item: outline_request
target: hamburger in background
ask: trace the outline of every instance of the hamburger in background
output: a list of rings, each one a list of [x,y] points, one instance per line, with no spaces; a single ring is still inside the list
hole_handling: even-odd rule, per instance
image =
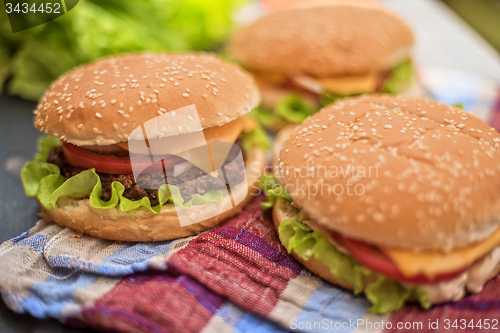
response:
[[[269,14],[240,29],[229,42],[228,50],[231,56],[253,74],[261,89],[263,99],[261,106],[251,113],[274,133],[288,123],[298,124],[321,107],[343,97],[367,93],[382,92],[407,95],[415,82],[410,52],[414,42],[413,34],[409,27],[401,18],[372,2],[358,1],[351,3],[344,1],[339,1],[327,6],[319,6],[295,8]]]
[[[41,207],[41,216],[47,220],[99,238],[124,241],[158,241],[188,236],[210,228],[236,214],[250,199],[265,162],[263,149],[268,143],[264,132],[244,116],[260,102],[260,95],[252,77],[234,65],[226,63],[214,55],[202,53],[172,54],[155,54],[141,53],[107,58],[74,69],[59,77],[44,94],[35,111],[34,126],[47,136],[40,140],[40,153],[22,169],[22,178],[27,195],[36,197]],[[197,223],[182,223],[181,214],[185,212]]]
[[[467,293],[479,293],[486,282],[497,275],[500,270],[500,134],[471,113],[433,101],[385,95],[373,95],[342,100],[324,108],[297,127],[288,135],[282,135],[281,147],[275,179],[271,174],[261,178],[261,187],[267,191],[267,202],[262,206],[273,209],[273,220],[281,241],[288,251],[311,271],[330,282],[358,293],[364,293],[373,306],[370,312],[383,313],[397,310],[409,301],[417,301],[425,308],[438,303],[461,300]]]

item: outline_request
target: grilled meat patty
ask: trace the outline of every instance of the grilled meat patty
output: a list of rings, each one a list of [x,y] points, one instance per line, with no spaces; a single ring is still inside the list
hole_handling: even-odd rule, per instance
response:
[[[158,190],[162,185],[166,183],[163,173],[141,174],[136,180],[133,174],[109,174],[97,172],[102,182],[102,199],[107,200],[111,199],[112,189],[111,185],[115,180],[126,186],[123,196],[134,201],[139,200],[145,197],[149,198],[152,206],[159,204]],[[176,177],[174,175],[174,169],[166,170],[167,183],[179,187],[182,198],[186,201],[190,200],[195,194],[202,194],[212,190],[226,190],[226,183],[222,170],[219,170],[217,177],[207,174],[198,168],[194,166]],[[62,148],[55,148],[50,153],[47,162],[57,165],[61,169],[61,174],[66,180],[85,170],[81,168],[73,166],[66,161],[63,153]],[[225,169],[228,183],[235,184],[245,180],[245,170],[235,163],[225,165]],[[238,151],[234,148],[227,158],[226,163],[232,161],[236,156]]]

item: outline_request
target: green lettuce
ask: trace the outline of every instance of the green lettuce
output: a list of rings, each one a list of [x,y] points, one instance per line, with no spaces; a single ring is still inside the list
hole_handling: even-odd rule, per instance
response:
[[[258,124],[249,131],[243,132],[241,137],[242,147],[243,151],[247,152],[254,147],[258,147],[264,151],[268,151],[271,147],[272,143],[269,137],[263,128]]]
[[[367,298],[373,305],[369,310],[372,313],[381,314],[398,310],[410,299],[414,299],[420,302],[421,306],[427,309],[431,305],[427,300],[427,294],[416,287],[412,287],[409,291],[396,281],[392,280],[372,271],[356,262],[353,258],[337,250],[333,244],[329,241],[325,235],[317,231],[298,221],[298,216],[294,219],[287,219],[280,224],[279,231],[279,237],[288,252],[294,251],[300,257],[305,260],[309,260],[312,257],[326,265],[335,277],[346,281],[353,286],[353,290],[355,294],[364,292]]]
[[[417,300],[425,310],[431,306],[427,299],[427,293],[413,286],[409,291],[398,282],[385,277],[361,265],[350,256],[339,251],[328,239],[324,234],[300,222],[298,214],[295,218],[282,221],[279,228],[279,238],[289,253],[293,251],[302,259],[307,260],[313,257],[327,266],[335,277],[346,281],[353,286],[353,290],[355,294],[363,292],[373,306],[368,310],[372,313],[381,314],[398,310],[410,299]],[[271,208],[277,200],[283,200],[292,201],[290,197],[271,174],[267,173],[260,178],[260,187],[266,194],[266,202],[262,203],[263,210]]]
[[[222,203],[223,193],[219,190],[212,190],[202,194],[195,194],[188,202],[183,199],[177,186],[164,184],[160,188],[158,192],[159,205],[151,206],[150,198],[144,197],[140,200],[133,201],[123,196],[125,189],[124,185],[116,181],[112,182],[112,197],[107,201],[102,198],[102,184],[100,178],[94,169],[85,170],[66,180],[60,173],[59,167],[47,162],[48,155],[53,148],[60,146],[60,140],[47,136],[39,139],[39,151],[34,160],[27,163],[21,171],[21,177],[27,196],[37,197],[42,205],[52,211],[60,198],[88,199],[92,207],[102,209],[117,208],[125,213],[138,209],[143,209],[158,214],[168,201],[184,208],[210,203]]]
[[[318,111],[309,107],[308,107],[304,100],[301,96],[296,94],[291,93],[283,97],[276,107],[275,112],[277,115],[291,123],[295,124],[299,124],[303,122],[306,118]]]
[[[265,172],[260,178],[259,182],[259,186],[266,196],[266,201],[262,202],[261,206],[263,210],[267,210],[273,207],[275,203],[278,198],[282,198],[291,202],[292,200],[291,198],[285,190],[285,189],[278,184],[274,176],[270,172]]]
[[[396,94],[401,92],[406,88],[413,78],[414,74],[413,66],[411,60],[408,60],[397,65],[391,69],[390,75],[388,79],[384,81],[382,88],[382,92],[393,94]]]
[[[51,21],[29,29],[13,33],[5,10],[0,10],[0,87],[7,81],[8,93],[28,99],[36,100],[60,74],[80,64],[89,62],[103,56],[121,53],[144,51],[216,50],[230,34],[233,26],[233,14],[246,0],[221,0],[217,1],[195,0],[153,0],[133,1],[111,0],[82,0],[69,12]],[[23,16],[28,21],[30,16]]]
[[[254,109],[251,114],[266,128],[272,128],[274,124],[284,120],[293,124],[300,124],[308,117],[319,110],[309,108],[304,100],[300,95],[291,93],[282,98],[279,103],[273,111],[266,110],[261,107]],[[411,59],[399,64],[392,68],[389,76],[385,81],[380,92],[385,93],[396,94],[404,90],[412,80],[414,75],[414,71]],[[351,94],[340,94],[326,91],[319,96],[320,105],[325,106],[333,103],[338,100],[350,97],[363,95],[365,93]]]

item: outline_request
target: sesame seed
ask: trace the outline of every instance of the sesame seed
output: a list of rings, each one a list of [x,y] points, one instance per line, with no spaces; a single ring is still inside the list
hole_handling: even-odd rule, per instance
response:
[[[173,85],[176,86],[180,85],[179,84],[179,82],[177,82]]]
[[[127,127],[128,123],[124,122],[122,125],[122,127]]]
[[[187,116],[188,120],[192,120],[195,119],[191,116],[189,115]]]
[[[177,112],[173,111],[170,113],[171,117],[171,118],[175,118],[176,114],[176,113]]]
[[[218,116],[220,117],[224,115],[220,112],[218,112],[217,115]]]
[[[102,115],[99,113],[97,113],[95,114],[97,118],[102,118]]]
[[[189,95],[190,94],[186,93],[181,94],[185,97],[189,97]]]
[[[116,131],[118,128],[119,128],[117,124],[115,123],[114,122],[113,127]],[[83,128],[83,125],[82,126]]]
[[[98,128],[94,127],[93,130],[94,133],[98,134],[99,132]]]

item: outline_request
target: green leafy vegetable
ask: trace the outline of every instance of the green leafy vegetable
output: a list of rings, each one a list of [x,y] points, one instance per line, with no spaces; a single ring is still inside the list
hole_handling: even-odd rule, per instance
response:
[[[348,96],[349,95],[340,95],[330,92],[326,91],[328,92],[324,92],[320,97],[320,102],[322,106],[325,106],[333,103],[342,98],[344,98]]]
[[[273,207],[277,199],[278,198],[282,198],[291,202],[292,200],[286,191],[284,187],[280,186],[277,182],[274,176],[270,173],[266,171],[261,177],[259,181],[259,185],[261,189],[265,193],[266,197],[266,201],[261,203],[262,210],[267,210]]]
[[[317,111],[308,107],[302,97],[296,94],[288,94],[277,104],[275,111],[276,114],[291,123],[298,124],[302,123],[307,117],[313,114]]]
[[[217,1],[195,0],[155,0],[133,1],[107,0],[86,0],[80,2],[70,11],[54,20],[24,31],[13,33],[5,11],[0,11],[0,88],[7,78],[11,76],[8,86],[9,93],[28,99],[36,100],[56,77],[66,71],[80,64],[89,62],[103,56],[120,53],[148,50],[153,51],[216,50],[231,32],[233,13],[243,3],[249,0],[221,0]]]
[[[399,64],[392,69],[389,77],[384,83],[382,88],[382,92],[394,94],[401,93],[411,81],[414,75],[414,71],[413,66],[411,60],[409,60]]]
[[[247,132],[243,132],[241,137],[242,141],[242,147],[245,152],[247,152],[254,147],[258,147],[264,151],[268,151],[271,147],[272,143],[269,137],[263,128],[259,124],[251,130]]]
[[[337,278],[345,280],[352,285],[355,293],[364,292],[367,298],[373,305],[369,311],[376,314],[381,314],[398,310],[411,298],[419,301],[422,307],[426,309],[430,307],[426,293],[415,287],[409,290],[405,289],[401,284],[372,271],[356,262],[352,257],[338,251],[332,243],[321,232],[313,230],[306,225],[298,221],[298,216],[294,220],[288,219],[281,223],[279,229],[279,237],[288,252],[294,251],[297,255],[305,260],[309,260],[313,256],[317,260],[328,266],[332,274]]]
[[[282,118],[276,114],[274,112],[265,110],[260,107],[254,109],[248,114],[254,118],[261,124],[265,127],[268,128],[272,127],[274,124],[282,120]]]
[[[398,310],[410,299],[417,300],[425,310],[431,306],[426,294],[423,290],[413,287],[409,290],[396,281],[387,278],[359,264],[352,257],[341,252],[332,244],[324,234],[299,221],[299,214],[293,219],[288,219],[281,222],[279,229],[279,237],[288,252],[294,251],[301,259],[308,260],[313,257],[327,266],[335,277],[346,281],[353,286],[355,295],[364,291],[367,298],[373,305],[369,312],[377,314],[381,314]],[[292,200],[283,188],[277,182],[273,175],[266,172],[260,179],[260,187],[266,194],[266,202],[262,203],[263,209],[271,209],[279,198],[290,201]]]
[[[112,184],[112,195],[108,201],[102,200],[102,183],[94,169],[85,170],[65,181],[64,177],[60,175],[60,170],[56,165],[46,162],[51,149],[61,145],[59,140],[46,136],[39,140],[39,151],[34,160],[27,163],[20,172],[26,194],[38,198],[44,207],[51,210],[55,207],[59,199],[63,197],[79,199],[88,198],[92,207],[102,209],[118,208],[122,211],[127,212],[139,209],[144,209],[159,214],[164,204],[171,201],[178,207],[188,208],[197,205],[222,202],[223,194],[221,190],[212,190],[202,194],[195,194],[189,201],[185,202],[181,195],[178,187],[171,185],[162,185],[158,192],[159,205],[151,206],[149,198],[145,197],[137,201],[133,201],[123,196],[125,186],[115,180]]]

